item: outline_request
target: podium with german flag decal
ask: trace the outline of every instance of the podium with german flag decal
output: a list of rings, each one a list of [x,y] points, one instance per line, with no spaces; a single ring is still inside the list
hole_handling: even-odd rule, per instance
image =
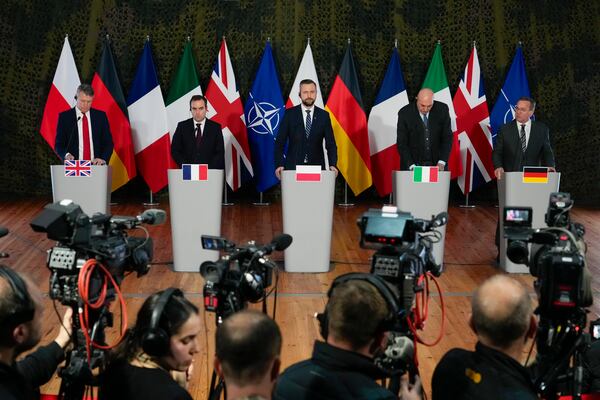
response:
[[[450,179],[450,172],[444,171],[439,171],[437,167],[416,166],[412,171],[393,171],[393,178],[392,180],[395,203],[399,211],[410,212],[414,218],[429,219],[442,212],[447,212],[448,206]],[[443,235],[439,242],[433,244],[432,252],[436,263],[442,265],[443,263],[446,225],[436,229]]]
[[[499,236],[499,264],[500,268],[509,273],[529,273],[529,268],[523,264],[513,264],[506,256],[507,240],[504,238],[503,211],[505,207],[531,207],[533,212],[532,221],[532,228],[537,228],[546,227],[545,216],[548,207],[549,197],[551,193],[559,191],[560,177],[560,173],[551,172],[545,167],[524,167],[522,172],[510,172],[504,173],[502,179],[498,181],[499,212],[499,225],[500,229]]]
[[[206,250],[202,248],[201,235],[219,236],[221,231],[221,209],[224,175],[223,170],[208,169],[207,164],[184,164],[181,169],[168,169],[168,181],[173,254],[173,270],[180,272],[198,272],[201,263],[205,261],[217,261],[219,257],[219,250]]]
[[[298,166],[296,171],[290,170],[282,172],[281,187],[282,197],[283,231],[293,237],[292,244],[284,251],[285,268],[286,272],[327,272],[330,268],[330,257],[334,201],[335,173],[331,171],[322,171],[320,166]]]

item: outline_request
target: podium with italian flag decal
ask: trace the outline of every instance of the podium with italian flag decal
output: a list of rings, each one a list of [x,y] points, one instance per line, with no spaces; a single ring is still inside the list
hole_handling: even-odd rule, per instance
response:
[[[505,207],[531,207],[533,212],[532,221],[532,228],[537,228],[546,227],[545,216],[548,207],[549,197],[551,193],[559,191],[560,179],[560,173],[551,172],[545,167],[524,167],[522,172],[508,172],[503,174],[502,179],[498,180],[499,216],[499,242],[500,246],[499,251],[499,264],[500,268],[509,273],[529,273],[529,267],[523,264],[514,264],[506,257],[507,239],[504,238],[503,211]]]
[[[202,248],[201,235],[220,236],[221,228],[221,209],[224,175],[223,170],[208,169],[207,164],[184,164],[181,169],[168,169],[168,181],[173,254],[173,270],[180,272],[198,272],[200,264],[205,261],[217,261],[219,257],[219,250],[206,250]]]
[[[53,197],[53,201],[57,202],[68,198],[81,207],[82,211],[91,217],[95,213],[101,213],[105,214],[109,213],[112,179],[112,167],[105,165],[101,166],[93,165],[90,160],[65,160],[65,165],[51,165],[51,177]]]
[[[327,272],[330,268],[330,256],[334,200],[335,172],[321,170],[321,166],[297,166],[296,171],[291,170],[283,171],[281,182],[283,222],[283,232],[291,235],[293,239],[292,243],[284,252],[285,271],[290,272]]]
[[[448,203],[450,180],[450,172],[444,171],[439,171],[437,167],[416,166],[412,171],[394,171],[392,180],[395,203],[399,211],[410,212],[414,218],[429,219],[442,212],[446,212],[448,208]],[[443,235],[439,242],[433,244],[433,248],[432,252],[436,263],[442,265],[443,261],[446,225],[436,229]]]

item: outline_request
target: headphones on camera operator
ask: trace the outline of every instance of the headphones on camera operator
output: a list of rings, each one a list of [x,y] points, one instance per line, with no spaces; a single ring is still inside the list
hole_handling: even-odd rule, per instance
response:
[[[158,357],[168,354],[170,345],[170,334],[163,328],[159,326],[160,320],[166,306],[171,298],[176,296],[183,297],[182,290],[171,287],[164,290],[160,295],[151,314],[150,324],[146,332],[143,334],[141,342],[142,348],[145,353],[151,356]]]
[[[330,299],[333,292],[336,287],[344,283],[355,280],[360,281],[366,281],[376,288],[385,301],[388,309],[388,313],[387,317],[380,321],[374,334],[376,334],[388,331],[394,329],[401,309],[394,293],[386,281],[382,278],[376,275],[364,273],[349,273],[337,277],[333,282],[327,294],[328,299]],[[319,313],[315,316],[319,322],[320,329],[320,333],[324,340],[327,340],[328,334],[329,316],[328,318],[329,301],[323,313]]]
[[[4,278],[7,281],[18,300],[18,306],[7,316],[0,322],[4,326],[10,326],[12,327],[33,320],[35,309],[35,305],[27,289],[25,281],[15,272],[10,268],[0,264],[0,277]]]

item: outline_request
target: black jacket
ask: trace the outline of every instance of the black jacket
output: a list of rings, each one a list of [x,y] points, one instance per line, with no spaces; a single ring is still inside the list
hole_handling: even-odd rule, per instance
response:
[[[329,165],[336,166],[337,162],[337,149],[331,123],[331,120],[328,112],[315,106],[313,112],[311,130],[307,141],[302,104],[290,109],[286,110],[275,141],[275,154],[274,156],[275,168],[282,166],[287,170],[295,170],[296,165],[321,165],[323,170],[325,166],[323,147],[323,139],[325,142]],[[284,150],[286,143],[288,147],[286,155],[284,159]],[[304,162],[305,156],[307,157],[307,163]]]
[[[474,352],[461,349],[453,349],[444,355],[434,370],[432,381],[432,400],[458,400],[475,399],[498,400],[528,400],[538,399],[529,371],[514,359],[503,353],[488,347],[478,342]]]
[[[397,396],[383,387],[377,384],[375,380],[383,377],[382,373],[374,364],[373,360],[357,353],[340,349],[323,342],[317,341],[314,347],[312,358],[293,365],[286,369],[279,379],[277,383],[273,399],[298,400],[304,399],[308,400],[357,399],[397,399]]]
[[[555,167],[555,162],[553,152],[550,143],[548,127],[543,123],[536,121],[531,121],[531,128],[530,135],[525,154],[522,151],[519,130],[517,122],[513,120],[501,127],[492,153],[492,157],[494,168],[503,168],[505,172],[520,172],[524,166],[540,166]]]
[[[224,141],[221,126],[217,123],[206,118],[202,136],[199,147],[196,145],[195,130],[195,124],[193,118],[179,122],[173,137],[171,147],[171,153],[174,161],[181,167],[182,164],[208,164],[208,169],[224,169]]]
[[[423,121],[415,102],[405,105],[398,113],[397,134],[397,146],[400,157],[401,170],[408,170],[411,165],[423,165],[426,158],[424,154],[425,144],[425,129]],[[431,161],[435,165],[440,160],[446,162],[446,168],[453,141],[448,105],[434,100],[432,107],[429,112],[428,119],[429,130],[431,139]]]
[[[79,158],[79,143],[77,121],[75,108],[72,108],[59,114],[55,144],[55,150],[59,157],[64,161],[66,153],[69,153],[77,159]],[[108,164],[112,154],[114,146],[107,117],[103,111],[91,108],[89,112],[92,129],[92,138],[94,150],[93,158],[99,158],[103,160]]]
[[[39,399],[39,387],[48,382],[56,370],[58,365],[64,358],[64,351],[55,341],[50,344],[39,348],[35,351],[16,363],[12,366],[0,363],[0,399],[5,400],[20,400]]]
[[[105,373],[101,378],[99,394],[99,400],[188,400],[192,400],[190,394],[174,380],[167,371],[159,368],[145,368],[133,366],[125,361],[116,361],[108,367]]]

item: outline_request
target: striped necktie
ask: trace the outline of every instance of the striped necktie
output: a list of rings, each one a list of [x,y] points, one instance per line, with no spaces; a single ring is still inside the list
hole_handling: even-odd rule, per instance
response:
[[[310,134],[312,122],[311,115],[310,116],[311,110],[306,110],[307,116],[306,114],[305,127],[305,134],[307,139],[308,139]]]
[[[521,124],[520,139],[521,143],[522,151],[524,154],[526,152],[527,142],[526,144],[526,139],[525,124]]]

